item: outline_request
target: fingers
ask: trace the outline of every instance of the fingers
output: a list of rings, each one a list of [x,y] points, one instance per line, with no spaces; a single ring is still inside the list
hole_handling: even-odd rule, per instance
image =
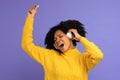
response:
[[[36,6],[32,6],[30,9],[29,7],[28,11],[31,15],[33,11],[37,11],[37,10],[39,7],[39,5],[35,5]]]
[[[79,41],[80,37],[81,37],[77,30],[75,29],[70,29],[69,32],[71,32],[75,35],[74,36],[73,40]]]
[[[76,29],[70,29],[69,32],[71,32],[75,34],[78,33]]]
[[[34,10],[38,8],[40,6],[38,5],[34,5],[36,6],[32,6],[30,9],[30,10]]]
[[[36,14],[39,7],[39,5],[34,5],[36,6],[32,6],[32,7],[28,9],[28,16],[30,17],[34,17]]]

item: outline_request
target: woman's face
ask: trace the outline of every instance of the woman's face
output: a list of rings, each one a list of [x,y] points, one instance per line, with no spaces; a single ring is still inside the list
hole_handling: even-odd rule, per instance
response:
[[[58,30],[55,32],[54,39],[54,46],[55,48],[60,50],[61,52],[65,52],[70,49],[73,49],[74,47],[71,39],[68,38],[65,33],[60,30]]]

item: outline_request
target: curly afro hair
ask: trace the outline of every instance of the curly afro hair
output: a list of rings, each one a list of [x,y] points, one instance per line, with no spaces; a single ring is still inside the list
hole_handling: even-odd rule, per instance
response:
[[[86,33],[87,33],[85,30],[84,25],[80,22],[76,20],[69,20],[65,21],[61,21],[58,25],[52,27],[48,32],[46,36],[44,44],[45,44],[47,49],[53,49],[59,52],[60,54],[61,52],[61,51],[55,48],[54,45],[54,35],[57,30],[60,30],[66,34],[67,33],[69,29],[77,29],[78,32],[81,36],[86,37]],[[74,40],[72,41],[74,46],[76,46],[76,42],[78,42]]]

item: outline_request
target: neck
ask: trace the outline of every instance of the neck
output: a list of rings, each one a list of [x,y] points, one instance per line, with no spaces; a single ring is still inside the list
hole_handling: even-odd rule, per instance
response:
[[[76,48],[73,44],[71,40],[71,43],[67,50],[65,52],[72,49]]]
[[[71,43],[68,49],[74,49],[75,47],[73,44],[72,40]]]

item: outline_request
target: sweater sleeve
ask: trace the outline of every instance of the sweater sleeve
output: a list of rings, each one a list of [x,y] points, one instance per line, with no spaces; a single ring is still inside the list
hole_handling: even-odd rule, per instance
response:
[[[32,34],[33,28],[33,26],[34,18],[28,17],[27,16],[26,21],[24,25],[22,36],[22,41],[21,45],[23,50],[31,57],[36,61],[41,64],[44,64],[44,58],[46,55],[47,54],[48,56],[48,52],[49,54],[51,50],[43,48],[39,46],[36,46],[33,42]]]
[[[84,47],[86,52],[84,52],[86,53],[82,55],[84,55],[85,64],[87,68],[87,71],[89,71],[94,67],[103,59],[103,55],[102,51],[97,47],[99,46],[97,46],[92,42],[91,42],[84,37],[81,37],[80,41],[81,43]]]

